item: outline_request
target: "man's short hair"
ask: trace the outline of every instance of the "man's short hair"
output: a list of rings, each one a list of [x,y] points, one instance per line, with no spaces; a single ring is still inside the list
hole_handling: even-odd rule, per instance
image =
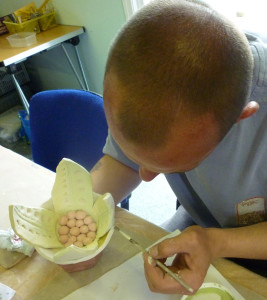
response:
[[[123,99],[118,104],[117,119],[122,133],[125,137],[133,142],[145,145],[156,146],[162,144],[166,139],[173,125],[178,121],[181,115],[200,116],[209,111],[218,123],[222,138],[237,120],[250,94],[253,65],[252,57],[249,46],[244,34],[240,31],[227,19],[201,1],[171,0],[158,0],[150,3],[137,12],[121,30],[115,40],[110,50],[106,68],[106,74],[110,73],[115,74],[122,88],[121,93]]]

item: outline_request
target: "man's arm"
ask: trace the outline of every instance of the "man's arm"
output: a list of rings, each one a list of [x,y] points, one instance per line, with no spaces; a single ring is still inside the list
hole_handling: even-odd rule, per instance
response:
[[[94,192],[101,194],[108,192],[112,194],[113,197],[116,204],[123,200],[127,196],[140,184],[141,180],[139,176],[138,172],[114,159],[110,155],[105,155],[98,161],[91,171],[91,175],[93,183],[93,188]]]
[[[267,222],[263,222],[257,224],[243,227],[227,229],[207,228],[202,228],[199,226],[193,226],[188,228],[181,234],[174,238],[168,239],[156,245],[150,249],[150,253],[153,258],[162,259],[176,255],[171,268],[174,272],[178,272],[185,282],[192,287],[195,291],[201,286],[210,264],[215,258],[222,257],[229,257],[267,260]],[[168,293],[183,293],[188,294],[188,292],[169,276],[164,276],[163,272],[154,264],[149,264],[147,254],[145,257],[145,272],[149,287],[153,292]]]

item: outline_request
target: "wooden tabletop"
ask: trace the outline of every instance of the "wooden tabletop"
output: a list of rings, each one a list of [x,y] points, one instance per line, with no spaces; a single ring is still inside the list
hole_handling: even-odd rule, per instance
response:
[[[89,283],[98,278],[108,271],[119,265],[137,253],[136,247],[129,247],[129,243],[117,232],[115,231],[110,242],[97,265],[92,269],[74,273],[66,273],[61,267],[45,259],[35,252],[31,257],[27,257],[13,267],[9,269],[0,268],[0,282],[7,285],[17,291],[14,300],[39,299],[61,299],[75,290]],[[49,199],[55,177],[54,173],[11,151],[5,148],[0,146],[0,202],[1,206],[0,215],[0,230],[7,230],[10,226],[8,214],[8,206],[12,203],[19,203],[26,206],[34,206],[38,207]],[[267,279],[242,268],[234,263],[224,259],[219,259],[214,262],[214,265],[221,273],[238,291],[242,295],[247,299],[258,300],[267,298]],[[166,231],[116,206],[116,214],[115,223],[137,240],[146,248],[165,235]]]
[[[42,31],[36,35],[37,43],[34,44],[28,47],[23,47],[15,48],[11,46],[6,38],[9,34],[5,34],[0,36],[0,66],[7,66],[11,64],[16,63],[42,51],[46,50],[83,33],[84,32],[84,28],[80,26],[58,25],[46,31]]]

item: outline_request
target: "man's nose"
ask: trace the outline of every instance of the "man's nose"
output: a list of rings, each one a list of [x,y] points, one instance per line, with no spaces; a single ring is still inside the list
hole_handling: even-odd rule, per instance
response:
[[[160,174],[158,173],[152,172],[144,168],[140,167],[139,170],[139,174],[142,180],[146,181],[147,182],[151,181],[152,180],[158,175]]]

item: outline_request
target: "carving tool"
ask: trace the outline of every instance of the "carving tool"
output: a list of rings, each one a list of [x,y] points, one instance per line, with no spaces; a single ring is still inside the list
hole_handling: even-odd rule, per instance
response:
[[[171,270],[158,260],[153,258],[153,259],[158,267],[159,267],[164,271],[167,273],[180,284],[190,292],[192,293],[195,291],[187,284],[186,284],[178,274],[171,271]],[[116,230],[124,237],[143,252],[147,253],[150,255],[148,251],[141,246],[138,242],[133,239],[127,234],[123,231],[117,226],[115,226],[114,229]]]

